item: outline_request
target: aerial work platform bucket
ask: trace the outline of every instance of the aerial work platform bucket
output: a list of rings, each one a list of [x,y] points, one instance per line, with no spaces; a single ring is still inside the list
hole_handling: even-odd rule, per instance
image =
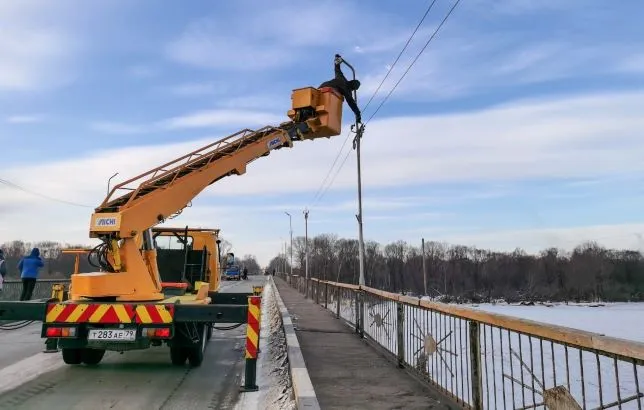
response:
[[[330,87],[326,87],[319,89],[312,87],[306,87],[293,90],[291,98],[292,100],[292,109],[288,111],[287,115],[295,122],[306,121],[308,125],[313,131],[314,137],[309,139],[324,137],[330,138],[332,136],[338,135],[341,131],[343,97],[336,91]]]

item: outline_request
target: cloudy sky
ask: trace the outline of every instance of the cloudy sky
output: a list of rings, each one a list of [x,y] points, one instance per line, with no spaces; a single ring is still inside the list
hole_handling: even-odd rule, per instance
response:
[[[500,249],[522,247],[530,252],[546,246],[570,247],[590,238],[608,246],[643,248],[644,125],[644,4],[639,0],[604,1],[600,0],[463,0],[385,104],[367,125],[363,146],[364,218],[366,238],[384,242],[402,239],[418,245],[423,238]],[[117,182],[238,130],[277,124],[286,119],[292,89],[321,83],[332,76],[332,57],[337,51],[355,66],[363,85],[358,96],[362,106],[371,97],[425,11],[430,1],[323,0],[300,3],[298,8],[285,0],[220,2],[196,0],[187,3],[146,0],[7,0],[0,2],[0,179],[18,185],[0,184],[0,242],[16,239],[87,243],[89,215],[104,197],[109,177],[118,171]],[[208,188],[173,224],[220,228],[239,254],[252,253],[266,264],[289,236],[289,211],[295,236],[304,234],[303,208],[310,209],[309,234],[328,232],[356,238],[356,163],[350,142],[345,144],[348,123],[341,137],[300,144],[252,163],[244,176],[231,177]],[[363,116],[368,119],[426,42],[452,4],[451,0],[437,0],[420,29]]]

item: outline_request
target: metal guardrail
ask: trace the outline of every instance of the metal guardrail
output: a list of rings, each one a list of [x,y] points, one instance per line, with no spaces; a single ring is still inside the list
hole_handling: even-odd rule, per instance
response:
[[[414,372],[424,380],[453,398],[465,408],[480,409],[642,409],[644,402],[644,343],[625,340],[565,327],[558,326],[447,304],[431,302],[367,287],[314,279],[282,275],[289,284],[354,327],[357,332],[384,349],[400,366]]]
[[[70,283],[70,279],[38,279],[32,295],[32,299],[39,299],[50,298],[52,290],[52,285],[57,283],[66,284]],[[0,300],[19,300],[22,290],[22,280],[5,280],[3,284],[3,289],[0,293]]]

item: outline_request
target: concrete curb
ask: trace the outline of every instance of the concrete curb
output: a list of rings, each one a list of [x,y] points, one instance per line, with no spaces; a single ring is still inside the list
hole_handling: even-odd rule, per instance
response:
[[[275,294],[282,321],[282,325],[285,333],[287,345],[287,352],[293,389],[298,410],[321,410],[320,406],[306,366],[290,315],[281,297],[272,277],[270,277],[270,282]]]

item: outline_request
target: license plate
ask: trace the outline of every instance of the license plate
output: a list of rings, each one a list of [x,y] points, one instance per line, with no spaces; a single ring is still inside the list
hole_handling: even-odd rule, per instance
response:
[[[105,341],[135,341],[136,337],[136,331],[133,329],[90,329],[88,335],[88,340]]]

